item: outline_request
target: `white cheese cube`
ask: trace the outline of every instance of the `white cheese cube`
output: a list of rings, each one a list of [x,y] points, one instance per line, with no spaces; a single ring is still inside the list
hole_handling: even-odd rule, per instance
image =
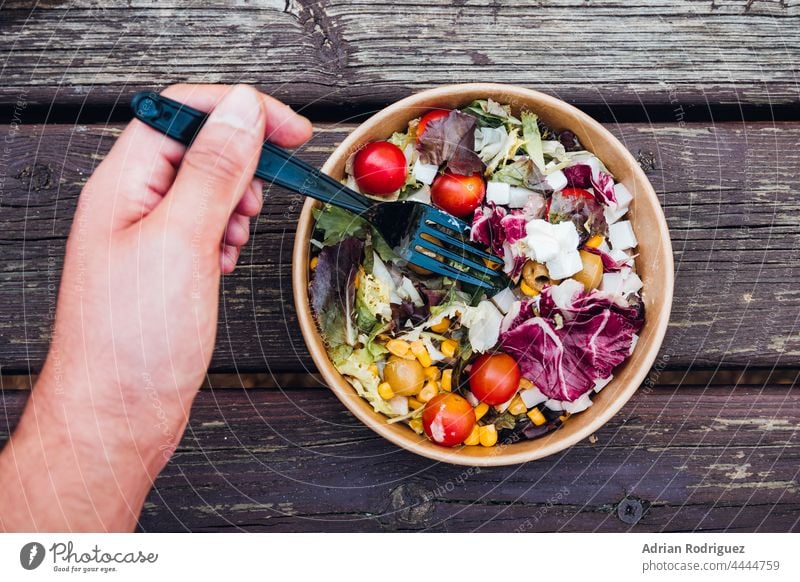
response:
[[[625,251],[617,250],[613,250],[607,253],[615,262],[628,264],[631,259],[630,255],[628,255]]]
[[[489,202],[500,205],[508,205],[509,203],[510,185],[503,182],[491,181],[487,183],[486,194],[486,200]]]
[[[553,225],[552,229],[557,240],[558,240],[562,250],[572,250],[577,249],[580,243],[580,237],[578,233],[577,228],[573,222],[569,221],[564,221]]]
[[[630,221],[621,221],[610,225],[609,228],[609,241],[613,250],[624,250],[636,247],[638,243],[636,238]]]
[[[608,224],[613,224],[622,218],[627,212],[633,197],[629,190],[622,184],[615,184],[614,188],[616,203],[609,204],[604,210],[605,217]]]
[[[544,181],[550,189],[551,189],[555,192],[559,191],[565,188],[568,184],[567,179],[563,171],[559,170],[551,173],[546,177]]]
[[[626,293],[635,293],[642,289],[643,284],[639,276],[635,273],[631,272],[625,279],[623,285],[623,291]]]
[[[605,292],[612,293],[623,293],[624,285],[624,274],[617,272],[613,272],[609,273],[604,273],[602,279],[600,289]]]
[[[627,212],[627,208],[619,208],[615,206],[611,205],[604,208],[604,216],[606,220],[607,224],[611,225],[617,222],[624,217]]]
[[[533,192],[527,189],[521,187],[511,186],[509,190],[509,198],[508,205],[512,208],[521,208],[525,206]]]
[[[574,414],[582,411],[586,409],[592,405],[592,401],[590,397],[590,392],[587,392],[571,403],[566,401],[562,402],[563,408],[565,411]]]
[[[520,392],[519,394],[522,400],[528,409],[532,408],[544,402],[548,399],[539,389],[534,387]]]
[[[438,165],[432,164],[424,164],[418,159],[415,163],[412,170],[412,174],[414,178],[426,185],[431,185],[437,174],[439,168]]]
[[[545,407],[551,410],[556,411],[563,411],[564,409],[562,401],[554,399],[548,399],[545,403]]]
[[[633,197],[629,190],[621,183],[617,183],[614,187],[614,191],[616,200],[616,206],[618,207],[627,209],[632,201]]]
[[[492,297],[491,300],[503,314],[508,314],[508,313],[512,307],[517,301],[515,294],[511,289],[507,287]]]
[[[583,266],[579,251],[576,249],[561,253],[546,263],[550,278],[558,280],[565,279],[582,270]]]

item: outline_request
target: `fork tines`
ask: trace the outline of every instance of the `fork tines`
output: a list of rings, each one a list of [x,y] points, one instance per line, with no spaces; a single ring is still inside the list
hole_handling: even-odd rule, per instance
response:
[[[502,260],[469,241],[470,225],[434,207],[430,206],[423,211],[421,219],[411,237],[409,261],[421,267],[470,285],[489,290],[499,290],[507,286],[507,279],[503,273],[487,266],[486,261],[496,265],[502,265]]]

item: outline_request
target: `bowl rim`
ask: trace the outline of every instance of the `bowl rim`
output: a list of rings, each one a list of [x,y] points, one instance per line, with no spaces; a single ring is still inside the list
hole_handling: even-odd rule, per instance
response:
[[[454,91],[483,93],[488,97],[499,93],[519,96],[523,100],[534,101],[554,109],[561,109],[577,118],[599,136],[604,143],[610,143],[636,176],[637,181],[643,188],[637,190],[636,197],[649,197],[657,210],[655,220],[661,235],[660,257],[664,274],[663,305],[655,321],[650,321],[652,338],[646,354],[640,359],[627,384],[606,408],[580,429],[567,436],[543,444],[535,450],[515,450],[513,445],[505,447],[499,454],[479,456],[465,454],[466,447],[445,448],[421,439],[413,431],[400,435],[382,414],[377,422],[370,405],[350,405],[353,398],[366,403],[354,390],[352,386],[336,369],[329,358],[310,308],[308,296],[308,272],[309,240],[313,232],[313,210],[319,203],[309,198],[305,201],[297,224],[292,257],[292,278],[294,302],[303,338],[315,364],[327,384],[346,408],[368,427],[397,446],[432,460],[453,464],[485,467],[519,464],[543,458],[569,448],[597,431],[619,412],[637,390],[647,376],[657,356],[666,332],[672,306],[674,287],[674,260],[667,222],[655,190],[644,172],[628,149],[605,127],[586,113],[560,99],[539,91],[515,85],[495,83],[467,83],[444,85],[414,93],[382,109],[356,127],[331,153],[321,170],[329,174],[341,152],[352,151],[361,144],[371,129],[382,124],[402,110],[422,107],[421,103],[452,98]],[[536,439],[541,442],[558,432]]]

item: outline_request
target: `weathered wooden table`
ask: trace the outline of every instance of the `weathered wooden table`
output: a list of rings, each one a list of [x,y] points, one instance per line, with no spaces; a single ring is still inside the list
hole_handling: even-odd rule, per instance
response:
[[[182,445],[153,490],[141,518],[141,530],[373,531],[378,530],[489,531],[800,531],[800,394],[798,390],[800,287],[800,2],[794,0],[518,1],[399,2],[275,0],[41,1],[33,11],[25,1],[0,2],[0,134],[0,362],[2,369],[0,440],[13,428],[47,348],[65,240],[80,188],[129,117],[127,104],[134,91],[179,82],[250,82],[299,108],[316,122],[315,138],[298,155],[318,165],[363,116],[415,90],[452,82],[493,81],[520,84],[554,94],[593,113],[637,155],[661,198],[673,237],[677,275],[672,324],[649,380],[616,418],[590,439],[557,456],[521,466],[480,470],[436,464],[401,451],[361,426],[317,379],[297,325],[291,296],[290,255],[300,197],[272,188],[237,272],[224,280],[218,341],[207,388],[200,393]]]

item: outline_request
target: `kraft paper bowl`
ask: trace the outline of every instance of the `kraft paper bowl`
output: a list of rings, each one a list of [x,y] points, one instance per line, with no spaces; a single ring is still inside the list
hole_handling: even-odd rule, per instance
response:
[[[434,460],[460,465],[491,466],[516,464],[539,459],[563,450],[586,438],[599,429],[621,409],[645,379],[655,360],[667,328],[673,293],[673,257],[667,224],[655,192],[631,153],[604,127],[583,112],[554,97],[532,90],[508,85],[478,83],[444,86],[414,94],[385,108],[360,125],[338,146],[321,169],[338,180],[343,178],[346,159],[351,153],[368,142],[386,139],[395,131],[405,131],[408,122],[433,108],[455,108],[464,106],[476,99],[491,98],[498,102],[511,105],[515,113],[525,108],[537,113],[544,122],[555,129],[569,129],[576,134],[585,148],[598,156],[618,181],[623,183],[633,195],[629,216],[638,240],[636,268],[644,284],[642,294],[645,306],[645,322],[633,355],[616,370],[614,380],[593,398],[593,406],[573,416],[559,429],[541,438],[488,448],[473,446],[446,448],[434,444],[402,424],[387,424],[386,417],[374,411],[366,401],[359,397],[330,361],[310,308],[308,293],[309,273],[309,241],[314,229],[312,210],[318,203],[310,199],[306,201],[299,220],[293,251],[293,275],[294,299],[303,336],[313,360],[332,391],[351,412],[374,431],[404,449]]]

